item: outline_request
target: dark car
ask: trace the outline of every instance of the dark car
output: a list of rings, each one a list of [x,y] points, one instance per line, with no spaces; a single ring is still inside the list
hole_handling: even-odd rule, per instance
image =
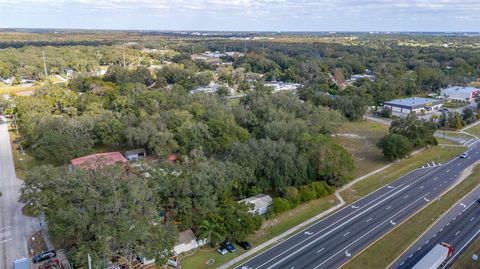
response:
[[[251,249],[251,246],[249,242],[245,241],[237,241],[237,244],[243,248],[243,249],[247,250]]]
[[[50,250],[39,254],[33,257],[32,260],[33,263],[37,263],[50,259],[54,257],[56,257],[56,252],[54,250]]]
[[[232,253],[236,251],[236,249],[229,241],[225,241],[222,243],[222,247],[226,248],[229,252],[233,252]]]

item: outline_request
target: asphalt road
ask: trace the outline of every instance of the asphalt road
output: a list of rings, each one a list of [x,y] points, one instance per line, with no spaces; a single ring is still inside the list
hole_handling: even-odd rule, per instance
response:
[[[28,257],[27,248],[27,243],[26,238],[35,227],[36,223],[34,218],[28,218],[22,215],[21,211],[22,205],[17,202],[18,198],[18,190],[21,185],[21,181],[16,178],[12,155],[9,138],[7,122],[5,124],[0,116],[0,192],[3,194],[0,198],[0,269],[7,269],[13,268],[13,261],[19,258]]]
[[[480,234],[480,203],[476,200],[480,198],[480,186],[454,206],[405,252],[390,268],[403,268],[407,269],[413,267],[421,259],[437,244],[444,242],[452,245],[454,249],[454,253],[445,268],[448,268],[459,256]]]
[[[428,204],[432,199],[436,199],[458,181],[459,176],[463,170],[480,159],[480,143],[473,143],[469,151],[470,155],[466,160],[457,157],[444,164],[430,164],[403,176],[394,182],[381,188],[376,191],[283,241],[264,252],[257,255],[237,267],[238,269],[265,268],[299,269],[338,268],[377,239],[388,232],[401,222],[409,217]]]

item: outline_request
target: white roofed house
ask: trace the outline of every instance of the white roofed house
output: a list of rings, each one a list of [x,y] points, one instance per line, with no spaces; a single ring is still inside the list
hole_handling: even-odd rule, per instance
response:
[[[272,199],[269,195],[263,194],[258,194],[258,195],[241,200],[240,203],[244,203],[253,207],[248,211],[254,215],[258,214],[262,215],[266,214],[267,210],[273,205]]]
[[[191,229],[189,229],[179,233],[179,237],[178,241],[174,246],[173,253],[175,255],[168,260],[168,264],[174,266],[178,266],[178,256],[182,253],[184,253],[198,248],[206,244],[206,239],[200,240],[198,240]]]

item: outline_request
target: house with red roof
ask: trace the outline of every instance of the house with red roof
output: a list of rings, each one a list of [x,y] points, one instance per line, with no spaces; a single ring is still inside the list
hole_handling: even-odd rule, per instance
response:
[[[114,165],[118,163],[126,163],[127,159],[119,152],[106,152],[104,153],[98,153],[85,156],[74,159],[71,160],[71,165],[75,168],[83,169],[88,170],[94,170],[101,167],[109,166]]]

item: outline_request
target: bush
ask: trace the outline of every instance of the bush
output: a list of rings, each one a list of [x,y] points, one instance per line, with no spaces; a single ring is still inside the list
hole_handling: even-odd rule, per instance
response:
[[[277,214],[279,214],[288,210],[292,208],[290,202],[286,199],[278,197],[277,198],[273,198],[272,204],[274,213]]]
[[[306,186],[301,186],[299,189],[300,197],[302,202],[306,202],[317,198],[317,195],[314,189],[308,185]]]
[[[292,208],[297,206],[301,201],[301,198],[297,188],[293,187],[287,187],[285,190],[284,194],[284,198],[288,200],[289,201]]]
[[[317,198],[320,198],[328,195],[334,192],[335,190],[335,188],[329,185],[324,181],[318,181],[310,184],[311,188],[315,191]]]

